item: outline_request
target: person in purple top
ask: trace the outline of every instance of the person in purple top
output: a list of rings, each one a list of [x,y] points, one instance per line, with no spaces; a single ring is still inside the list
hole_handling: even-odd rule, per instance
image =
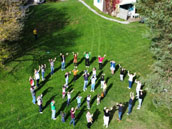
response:
[[[83,75],[84,79],[84,84],[83,89],[84,93],[86,89],[87,91],[88,80],[89,74],[85,69],[85,71]]]
[[[71,119],[70,124],[74,123],[73,124],[74,127],[75,125],[75,116],[76,108],[74,108],[72,107],[70,112],[71,116]]]
[[[132,92],[130,92],[130,97],[128,107],[128,111],[127,115],[131,115],[130,114],[132,110],[133,103],[134,99],[134,93]]]

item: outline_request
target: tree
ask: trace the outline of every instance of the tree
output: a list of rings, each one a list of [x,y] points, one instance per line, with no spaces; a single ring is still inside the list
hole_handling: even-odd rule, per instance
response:
[[[148,76],[146,80],[145,79],[147,85],[150,90],[154,95],[153,101],[156,106],[165,106],[169,109],[172,109],[172,57],[172,7],[172,1],[170,0],[139,0],[136,6],[138,10],[139,13],[143,16],[147,18],[146,23],[150,29],[150,36],[152,40],[151,49],[152,52],[156,61],[153,65],[152,68],[153,69],[152,73]]]
[[[22,1],[16,0],[1,0],[0,3],[0,67],[4,66],[3,65],[4,60],[10,56],[10,51],[9,53],[10,48],[9,47],[6,43],[7,41],[11,41],[18,40],[19,38],[20,33],[23,27],[23,21],[22,23],[24,16],[25,12],[21,9],[21,5],[25,3],[27,1],[21,0]]]

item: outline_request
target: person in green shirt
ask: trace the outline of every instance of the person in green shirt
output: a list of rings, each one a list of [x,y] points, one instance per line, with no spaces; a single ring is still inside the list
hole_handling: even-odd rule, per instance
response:
[[[85,62],[86,69],[87,67],[88,69],[90,64],[89,60],[91,52],[84,52]]]
[[[55,115],[56,114],[55,101],[53,100],[52,99],[51,104],[52,115],[52,119],[55,120],[56,120]]]

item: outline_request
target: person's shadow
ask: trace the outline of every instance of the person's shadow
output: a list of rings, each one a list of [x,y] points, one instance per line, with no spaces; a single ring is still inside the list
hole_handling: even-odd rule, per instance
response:
[[[86,102],[87,98],[87,95],[82,102],[81,105],[81,106]]]
[[[53,87],[49,87],[45,89],[42,93],[43,97],[49,92],[53,89]]]
[[[60,112],[64,110],[67,104],[67,101],[63,102],[63,103],[60,108],[56,114],[57,117],[60,113]]]
[[[65,68],[69,67],[73,62],[73,59],[71,59],[67,64]]]
[[[57,96],[57,94],[53,96],[48,100],[43,108],[44,111],[49,104],[50,106],[51,101]]]
[[[90,104],[90,108],[92,104],[93,104],[97,97],[97,95],[95,95],[91,101]]]
[[[98,110],[97,108],[93,115],[93,123],[96,122],[100,114],[99,108]]]
[[[113,118],[114,114],[117,109],[116,110],[116,106],[113,106],[113,108],[110,113],[109,121],[109,125],[110,123]]]
[[[97,58],[96,57],[92,57],[91,61],[90,62],[90,66]]]
[[[83,56],[78,63],[77,62],[78,66],[83,62],[84,58]]]
[[[107,58],[102,65],[102,69],[105,67],[108,62]]]
[[[123,108],[123,110],[121,118],[122,118],[122,117],[127,110],[128,106],[128,102],[125,102]]]
[[[80,111],[78,110],[79,113],[78,114],[76,118],[76,123],[75,123],[76,125],[83,114],[86,110],[86,106],[83,106],[81,110]]]
[[[113,83],[112,83],[107,87],[106,96],[113,85]]]
[[[73,98],[70,103],[75,100],[77,96],[82,92],[78,91],[77,93]]]
[[[51,75],[50,72],[45,78],[45,80],[40,83],[39,86],[35,91],[35,92],[39,91],[50,79]]]

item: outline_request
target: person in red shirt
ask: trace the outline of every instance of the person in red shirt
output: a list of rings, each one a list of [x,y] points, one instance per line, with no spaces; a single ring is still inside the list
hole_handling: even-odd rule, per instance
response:
[[[30,75],[29,80],[31,87],[34,87],[34,80]]]
[[[75,116],[76,108],[74,108],[72,107],[70,112],[71,114],[71,119],[70,124],[74,123],[73,124],[74,127],[75,125]]]

